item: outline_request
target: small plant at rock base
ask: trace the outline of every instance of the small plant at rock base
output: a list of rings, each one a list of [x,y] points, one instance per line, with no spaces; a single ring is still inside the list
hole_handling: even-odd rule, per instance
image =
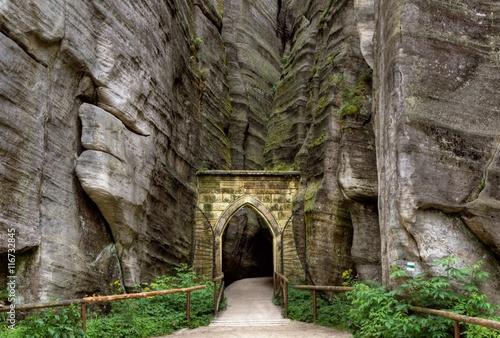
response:
[[[191,46],[190,45],[193,55],[192,57],[191,55],[191,60],[193,61],[197,61],[197,63],[200,59],[200,53],[199,55],[200,47],[200,46],[203,42],[202,38],[198,37],[194,38],[192,43]]]
[[[342,286],[352,286],[356,284],[357,282],[357,275],[353,275],[353,270],[351,269],[349,269],[342,272]]]
[[[30,317],[25,322],[24,334],[28,337],[35,338],[57,337],[66,338],[74,338],[85,337],[85,334],[82,328],[82,322],[79,307],[73,304],[72,305],[62,308],[57,309],[51,308],[42,312],[40,315]]]
[[[110,284],[111,292],[114,295],[123,294],[124,292],[121,281],[118,279],[112,283]]]
[[[392,273],[391,278],[401,279],[402,283],[397,289],[390,291],[383,286],[373,281],[356,285],[354,291],[348,294],[352,306],[349,312],[349,320],[355,337],[406,337],[411,338],[438,337],[450,337],[454,323],[450,320],[442,317],[427,315],[420,315],[412,313],[410,307],[415,306],[430,307],[471,316],[500,319],[494,312],[500,308],[486,301],[486,296],[479,292],[478,286],[488,278],[489,274],[481,269],[482,261],[469,267],[457,268],[452,265],[457,261],[453,258],[446,258],[434,263],[443,268],[445,274],[441,276],[432,276],[425,272],[412,277],[404,270],[398,268]],[[465,325],[466,329],[464,336],[469,338],[482,337],[498,337],[497,332],[481,327]]]

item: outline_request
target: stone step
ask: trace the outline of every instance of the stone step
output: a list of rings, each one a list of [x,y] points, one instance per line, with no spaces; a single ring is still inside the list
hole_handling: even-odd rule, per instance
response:
[[[250,320],[252,319],[246,320],[220,320],[214,319],[209,326],[218,327],[248,327],[255,326],[259,327],[270,326],[284,325],[288,325],[291,321],[290,319],[270,320]]]

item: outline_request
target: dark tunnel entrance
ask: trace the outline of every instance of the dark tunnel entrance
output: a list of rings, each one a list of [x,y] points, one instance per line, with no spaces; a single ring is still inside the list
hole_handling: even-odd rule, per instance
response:
[[[222,266],[225,276],[226,286],[235,281],[246,278],[273,276],[273,236],[268,226],[263,218],[255,211],[249,207],[243,207],[229,220],[222,237]]]

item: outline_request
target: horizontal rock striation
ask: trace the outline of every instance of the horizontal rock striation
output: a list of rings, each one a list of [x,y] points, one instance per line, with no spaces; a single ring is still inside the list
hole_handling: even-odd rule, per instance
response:
[[[281,22],[284,26],[283,31],[290,32],[291,42],[285,43],[283,72],[275,91],[273,112],[271,116],[264,154],[268,164],[281,163],[300,166],[302,177],[302,187],[297,203],[303,205],[305,225],[301,218],[294,219],[294,229],[296,233],[298,247],[306,247],[302,260],[310,278],[315,284],[340,285],[342,272],[355,265],[361,278],[368,279],[380,276],[380,251],[377,209],[377,184],[374,135],[372,130],[370,97],[371,83],[369,66],[364,59],[360,49],[360,39],[356,28],[355,9],[351,1],[330,1],[325,4],[318,2],[283,2],[282,11],[295,13],[294,19],[285,13]]]
[[[403,267],[409,262],[416,262],[416,271],[440,272],[431,262],[452,255],[468,266],[481,259],[491,276],[483,290],[499,303],[500,268],[499,203],[500,142],[499,47],[500,8],[494,1],[364,0],[262,0],[128,1],[96,0],[79,2],[58,0],[40,2],[8,0],[0,4],[0,233],[0,262],[6,262],[8,229],[15,229],[19,303],[111,292],[110,284],[118,279],[127,290],[192,259],[194,213],[196,197],[195,171],[202,169],[253,169],[301,170],[301,182],[287,241],[294,241],[307,277],[316,284],[340,284],[343,271],[354,267],[361,280],[382,277],[385,284],[393,285],[389,277],[392,265]],[[0,273],[0,285],[8,279],[5,271]]]
[[[191,250],[191,232],[195,193],[192,183],[195,171],[205,163],[228,167],[229,147],[225,136],[229,119],[228,88],[224,81],[227,71],[224,65],[225,53],[214,7],[209,10],[178,1],[160,3],[151,1],[117,3],[113,1],[71,2],[52,0],[41,4],[9,1],[3,3],[0,13],[2,78],[8,79],[0,84],[2,141],[0,145],[2,156],[0,183],[2,194],[1,229],[16,228],[18,244],[19,301],[47,300],[52,297],[69,298],[86,294],[110,292],[110,284],[117,279],[128,289],[159,274],[171,272],[178,264],[189,261]],[[197,35],[209,42],[202,53],[204,60],[197,62],[193,40]]]
[[[391,265],[405,266],[407,261],[416,262],[416,271],[433,270],[432,261],[450,256],[458,257],[462,264],[470,265],[481,259],[485,262],[484,268],[492,275],[484,288],[497,302],[500,271],[498,244],[498,214],[500,207],[498,196],[498,157],[500,122],[498,111],[500,105],[499,84],[498,34],[500,7],[488,1],[461,1],[456,3],[420,1],[403,2],[381,1],[376,9],[380,16],[376,32],[376,111],[377,157],[379,173],[380,215],[384,282],[388,284]]]

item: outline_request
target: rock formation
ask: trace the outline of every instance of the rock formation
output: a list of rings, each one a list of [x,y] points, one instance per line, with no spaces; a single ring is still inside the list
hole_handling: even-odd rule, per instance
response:
[[[19,303],[108,292],[110,284],[118,278],[128,290],[191,259],[193,218],[196,199],[195,172],[201,169],[300,169],[302,176],[297,205],[303,210],[293,218],[293,230],[307,277],[314,283],[339,284],[343,270],[355,268],[361,279],[381,277],[388,285],[391,266],[415,262],[418,270],[435,271],[432,261],[452,255],[468,265],[482,259],[491,276],[484,290],[498,299],[500,280],[500,197],[498,192],[500,167],[499,66],[500,7],[495,2],[462,0],[454,2],[374,0],[257,0],[131,1],[93,0],[74,2],[59,0],[37,1],[7,1],[0,4],[0,153],[0,220],[2,265],[5,261],[7,229],[15,229]],[[0,273],[0,282],[6,282],[6,271]]]
[[[120,3],[109,1],[72,2],[53,0],[39,6],[31,2],[3,2],[0,14],[2,33],[1,56],[3,81],[1,87],[2,127],[2,231],[13,226],[17,230],[18,250],[19,302],[52,297],[65,298],[108,291],[111,282],[119,278],[127,288],[162,273],[167,273],[180,263],[189,260],[191,249],[191,224],[196,193],[192,184],[195,171],[203,162],[215,162],[222,166],[228,161],[228,147],[221,128],[229,120],[224,100],[213,99],[212,104],[201,103],[199,86],[202,79],[194,57],[195,9],[183,1],[159,3],[155,1]],[[206,75],[204,82],[217,84],[204,91],[205,97],[227,97],[228,89]],[[224,75],[225,68],[214,48],[206,62],[215,59]],[[220,34],[213,25],[203,25],[207,37]],[[201,115],[201,107],[214,113]],[[205,151],[200,151],[201,144],[210,145]]]
[[[500,104],[498,41],[500,6],[488,1],[461,1],[456,3],[420,1],[403,2],[381,1],[378,5],[379,21],[376,29],[375,64],[376,82],[374,99],[376,112],[375,124],[379,185],[379,215],[382,244],[382,263],[384,282],[388,283],[391,264],[403,266],[409,261],[416,262],[416,271],[433,270],[432,261],[453,255],[469,264],[484,259],[487,270],[492,274],[485,289],[499,301],[498,286],[500,282],[499,247],[498,151],[500,143],[500,121],[498,108]]]

